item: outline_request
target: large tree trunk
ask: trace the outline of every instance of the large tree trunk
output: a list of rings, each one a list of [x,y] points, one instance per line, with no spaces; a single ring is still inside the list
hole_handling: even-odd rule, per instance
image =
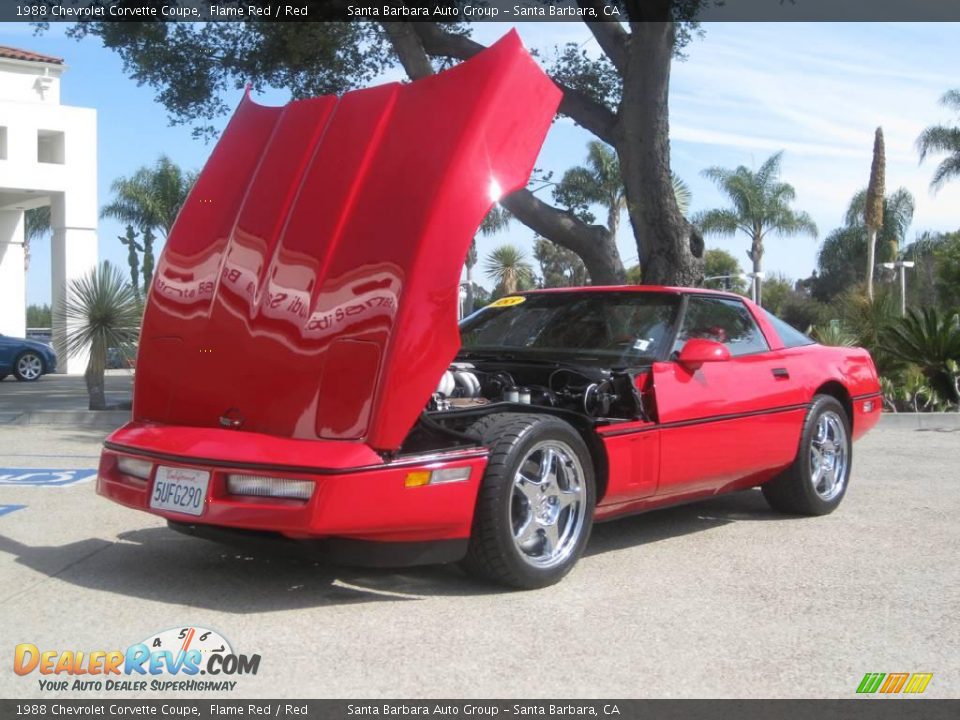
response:
[[[613,237],[604,226],[586,224],[571,214],[543,202],[526,188],[504,197],[501,202],[519,221],[545,238],[574,252],[582,258],[594,284],[624,284],[625,272]],[[383,22],[382,24],[401,63],[410,78],[416,80],[434,73],[427,53],[466,59],[482,50],[483,46],[465,37],[448,33],[433,23]],[[564,97],[560,109],[587,106],[576,115],[579,122],[602,138],[609,111],[593,108],[576,92],[563,87]]]
[[[875,249],[877,233],[877,228],[868,228],[867,249],[866,288],[868,298],[872,301],[874,296],[873,287],[875,259]]]
[[[675,26],[669,22],[632,22],[624,69],[623,97],[615,133],[617,150],[625,183],[629,215],[638,247],[644,283],[697,286],[703,279],[703,238],[680,213],[673,188],[670,169],[668,99],[670,71],[674,47]]]

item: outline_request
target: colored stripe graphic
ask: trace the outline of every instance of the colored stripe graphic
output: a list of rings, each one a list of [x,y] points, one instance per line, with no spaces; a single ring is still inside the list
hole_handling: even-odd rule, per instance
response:
[[[933,676],[933,673],[913,673],[903,692],[906,693],[923,693]]]
[[[862,694],[870,694],[878,692],[884,694],[892,694],[905,693],[916,694],[923,693],[933,677],[933,673],[866,673],[857,688],[856,692]]]
[[[872,693],[876,692],[885,676],[885,673],[866,673],[856,691],[858,693]]]
[[[878,692],[887,694],[898,693],[900,692],[907,680],[909,673],[890,673]]]

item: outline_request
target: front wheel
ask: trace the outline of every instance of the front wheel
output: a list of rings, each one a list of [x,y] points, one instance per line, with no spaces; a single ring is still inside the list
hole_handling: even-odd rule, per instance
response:
[[[31,351],[26,351],[19,355],[16,360],[14,366],[14,374],[17,380],[22,381],[36,381],[43,373],[43,361],[39,354]]]
[[[464,567],[470,574],[519,589],[541,588],[556,583],[572,569],[586,546],[592,527],[595,502],[595,481],[591,457],[583,439],[573,427],[553,416],[497,414],[479,420],[470,430],[491,450],[478,498],[472,534]]]
[[[772,508],[783,513],[805,515],[825,515],[835,510],[845,495],[851,470],[852,452],[850,421],[843,406],[836,398],[826,395],[817,395],[805,419],[798,454],[792,465],[780,475],[761,487],[762,492]]]

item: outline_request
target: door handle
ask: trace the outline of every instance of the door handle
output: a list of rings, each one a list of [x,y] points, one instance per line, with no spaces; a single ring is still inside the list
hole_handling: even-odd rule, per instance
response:
[[[789,379],[790,376],[787,368],[773,368],[772,371],[773,376],[778,379]]]

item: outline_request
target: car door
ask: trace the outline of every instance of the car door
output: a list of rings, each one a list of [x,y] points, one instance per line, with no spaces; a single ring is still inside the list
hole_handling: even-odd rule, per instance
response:
[[[8,373],[12,371],[13,356],[16,344],[12,339],[0,334],[0,373]]]
[[[661,469],[658,495],[679,495],[714,490],[761,480],[790,463],[795,455],[805,408],[802,388],[790,376],[790,360],[781,350],[773,350],[746,303],[726,296],[692,295],[687,297],[670,361],[655,363],[652,370],[661,435]],[[700,337],[721,343],[730,351],[729,359],[706,363],[693,370],[676,360],[686,341]]]

